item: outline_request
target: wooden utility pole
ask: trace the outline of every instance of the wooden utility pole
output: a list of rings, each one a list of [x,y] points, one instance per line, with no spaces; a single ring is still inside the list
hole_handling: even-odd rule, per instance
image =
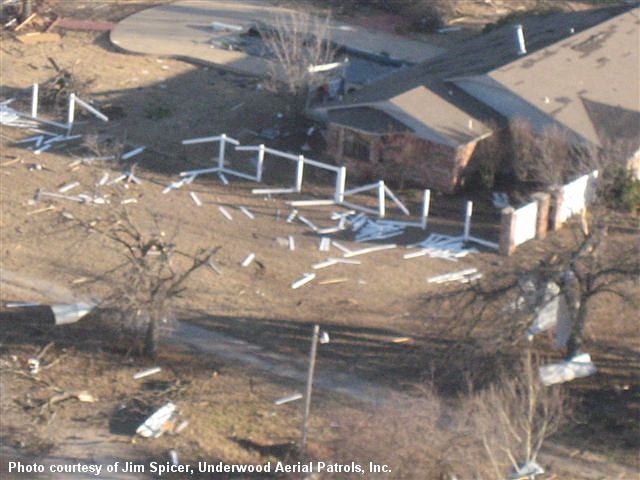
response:
[[[302,430],[300,445],[300,454],[302,455],[305,449],[307,440],[307,425],[310,409],[313,379],[316,359],[318,339],[319,339],[320,325],[314,325],[311,345],[309,366],[306,389],[305,400],[305,407],[303,419]]]

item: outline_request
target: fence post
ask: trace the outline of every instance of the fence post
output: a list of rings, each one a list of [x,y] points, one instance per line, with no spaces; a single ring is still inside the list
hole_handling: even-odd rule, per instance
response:
[[[260,144],[259,148],[258,157],[257,167],[256,178],[259,184],[262,180],[263,168],[265,152],[265,146],[264,144]]]
[[[302,184],[304,167],[304,157],[303,155],[299,155],[298,157],[296,173],[296,192],[300,193],[302,188]]]
[[[71,92],[69,99],[68,115],[67,124],[67,135],[70,135],[74,121],[75,113],[75,94]]]
[[[342,166],[339,170],[336,179],[336,189],[334,195],[334,200],[336,204],[341,204],[344,200],[344,195],[346,183],[346,167]]]
[[[473,208],[473,202],[468,200],[466,204],[465,217],[463,235],[463,240],[468,242],[470,234],[471,219]]]
[[[385,200],[385,185],[383,180],[378,181],[378,214],[379,218],[384,218],[386,213]]]
[[[515,209],[512,207],[506,207],[501,210],[501,219],[499,243],[499,252],[501,255],[510,256],[515,250],[515,244],[514,240],[515,234]]]
[[[33,118],[37,117],[38,111],[39,84],[38,83],[34,83],[32,89],[32,96],[31,115]]]
[[[422,214],[421,223],[422,229],[426,229],[427,225],[427,221],[429,213],[430,203],[430,191],[431,190],[428,189],[424,190],[423,201]]]
[[[225,146],[227,136],[224,133],[220,135],[219,146],[218,167],[222,170],[224,168]]]

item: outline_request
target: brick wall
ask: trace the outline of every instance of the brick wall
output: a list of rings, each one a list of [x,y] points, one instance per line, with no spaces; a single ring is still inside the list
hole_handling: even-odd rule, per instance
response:
[[[351,133],[346,127],[334,124],[328,124],[327,153],[335,159],[336,163],[347,166],[349,173],[363,180],[376,180],[381,179],[401,185],[407,183],[417,184],[422,188],[429,188],[451,194],[458,185],[462,172],[467,165],[476,147],[476,141],[457,148],[431,142],[421,139],[410,133],[399,133],[383,135],[367,134],[363,132],[354,131],[361,138],[368,137],[370,150],[368,161],[350,157],[345,154],[344,143]]]

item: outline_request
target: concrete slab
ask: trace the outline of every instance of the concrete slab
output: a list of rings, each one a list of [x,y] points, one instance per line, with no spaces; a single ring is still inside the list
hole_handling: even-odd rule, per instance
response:
[[[264,2],[252,1],[239,2],[228,0],[185,0],[156,7],[139,12],[121,21],[110,33],[112,43],[125,50],[138,53],[188,58],[195,60],[219,65],[232,70],[255,75],[264,75],[270,61],[239,51],[213,47],[211,41],[231,33],[212,29],[212,22],[247,28],[255,22],[273,23],[278,16],[286,15],[290,10]],[[348,48],[377,55],[384,54],[393,59],[414,63],[422,62],[440,54],[445,50],[425,43],[404,38],[384,32],[368,30],[362,27],[332,22],[331,27],[332,40]]]

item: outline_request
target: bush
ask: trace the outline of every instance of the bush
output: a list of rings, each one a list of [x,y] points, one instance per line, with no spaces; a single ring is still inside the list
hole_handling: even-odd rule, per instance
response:
[[[638,212],[640,209],[640,181],[636,179],[623,167],[614,167],[616,168],[605,169],[601,184],[600,195],[608,207],[629,212]]]

